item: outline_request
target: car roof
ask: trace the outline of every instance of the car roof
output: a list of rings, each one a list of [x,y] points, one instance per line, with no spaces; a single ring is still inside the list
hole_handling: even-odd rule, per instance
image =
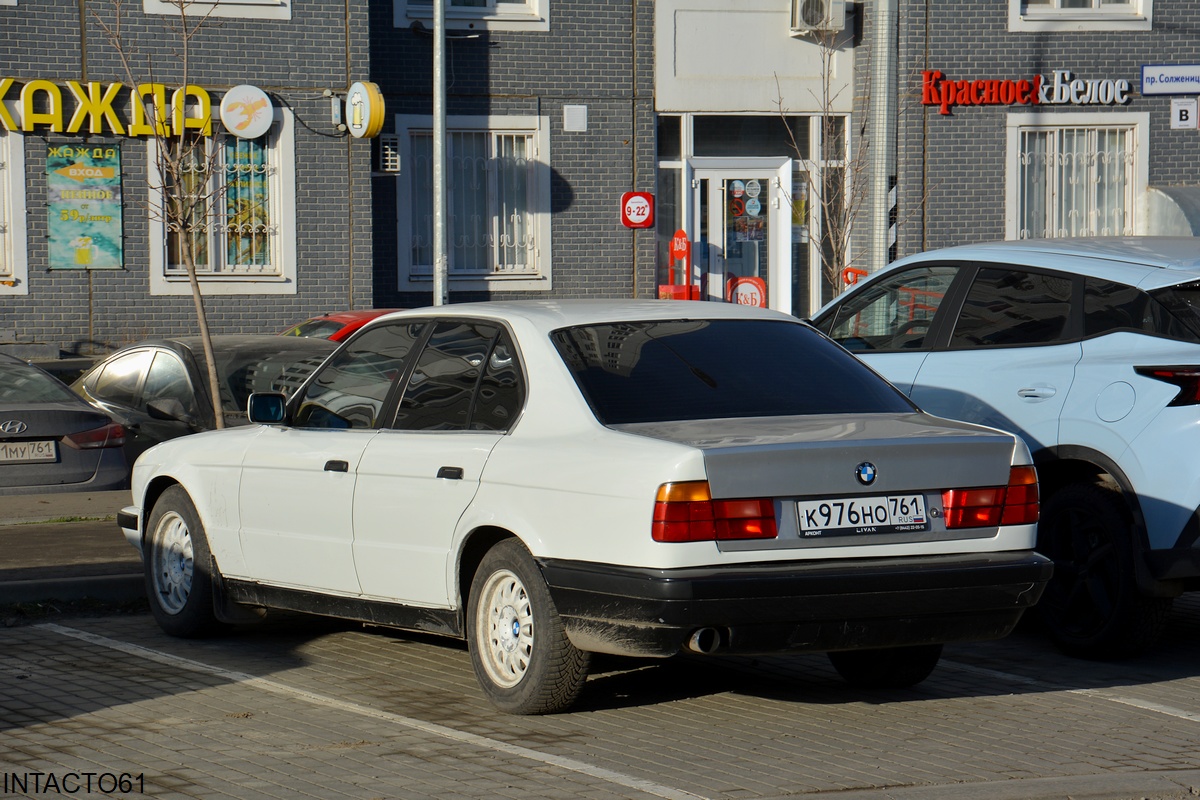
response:
[[[456,304],[412,309],[385,316],[386,320],[414,317],[451,316],[483,317],[523,324],[535,329],[548,331],[580,325],[659,320],[724,319],[748,319],[798,321],[794,317],[775,311],[730,303],[664,300],[628,300],[557,300],[495,301]]]
[[[231,351],[235,350],[276,352],[287,350],[295,350],[303,352],[329,352],[336,348],[336,344],[323,339],[315,339],[300,337],[281,337],[274,334],[215,334],[210,337],[215,351]],[[175,336],[146,339],[121,349],[123,350],[138,347],[163,346],[173,349],[186,349],[198,354],[203,351],[202,338],[198,336]]]
[[[363,309],[329,312],[310,317],[307,321],[327,320],[348,323],[364,320],[369,320],[382,315],[402,310],[398,308],[381,308],[377,309]]]
[[[988,261],[1018,260],[1022,264],[1055,268],[1075,273],[1112,278],[1147,289],[1200,280],[1200,240],[1193,237],[1086,237],[1000,241],[957,246],[908,256],[891,265],[898,268],[919,260],[974,259]]]

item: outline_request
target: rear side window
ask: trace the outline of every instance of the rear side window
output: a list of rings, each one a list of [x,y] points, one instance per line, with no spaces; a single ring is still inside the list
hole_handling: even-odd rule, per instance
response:
[[[105,365],[93,384],[88,387],[92,394],[99,399],[132,408],[136,406],[138,388],[154,354],[152,350],[139,350],[117,358]]]
[[[1147,315],[1151,321],[1147,332],[1187,342],[1200,343],[1200,284],[1189,284],[1156,291],[1152,295]]]
[[[923,346],[934,316],[959,269],[957,264],[939,264],[908,269],[878,281],[841,304],[826,331],[830,337],[848,349],[858,351],[879,351],[916,349]]]
[[[1008,268],[984,268],[979,270],[965,301],[952,336],[951,347],[990,347],[1053,343],[1066,337],[1073,281],[1069,278]]]
[[[396,415],[394,427],[405,430],[440,431],[478,430],[505,431],[511,424],[520,408],[520,380],[513,349],[506,335],[497,325],[466,321],[438,322],[419,357],[406,387]]]
[[[1126,284],[1089,278],[1085,283],[1084,302],[1084,336],[1096,336],[1118,331],[1135,331],[1190,342],[1200,341],[1165,305],[1141,290]],[[1190,313],[1186,308],[1181,308],[1184,318]]]
[[[915,408],[894,388],[860,362],[809,327],[797,323],[749,320],[681,320],[637,322],[575,327],[553,332],[552,340],[600,422],[607,425],[678,420],[830,414],[907,413]]]

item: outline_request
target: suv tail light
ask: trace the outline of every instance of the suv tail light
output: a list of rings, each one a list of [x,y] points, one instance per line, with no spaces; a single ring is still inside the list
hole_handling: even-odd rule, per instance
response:
[[[682,542],[763,539],[774,539],[777,535],[773,500],[769,498],[712,500],[707,480],[665,484],[659,487],[655,503],[651,537],[658,542]]]
[[[1183,406],[1200,404],[1200,367],[1194,366],[1161,366],[1159,367],[1135,367],[1135,372],[1143,376],[1163,381],[1179,387],[1180,391],[1167,406]]]
[[[62,440],[63,444],[78,450],[119,447],[124,445],[126,437],[125,429],[119,423],[110,423],[101,427],[80,432],[65,436]]]
[[[1039,519],[1039,493],[1036,472],[1033,466],[1011,467],[1008,486],[945,490],[942,494],[945,524],[948,529],[991,527],[1002,525],[1033,524]]]

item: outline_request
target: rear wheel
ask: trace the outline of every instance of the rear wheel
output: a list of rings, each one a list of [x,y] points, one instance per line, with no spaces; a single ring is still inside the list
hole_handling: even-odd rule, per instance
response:
[[[1067,654],[1096,659],[1112,659],[1130,656],[1146,650],[1158,640],[1164,630],[1172,599],[1146,596],[1136,586],[1132,527],[1127,507],[1117,491],[1093,484],[1077,483],[1060,489],[1045,502],[1038,528],[1038,551],[1054,561],[1054,573],[1037,607],[1037,614],[1058,646]]]
[[[828,656],[834,667],[844,680],[856,688],[877,689],[907,688],[924,681],[936,667],[942,652],[942,644],[931,644],[877,649],[829,652]]]
[[[575,648],[568,639],[547,587],[533,559],[518,540],[508,539],[497,543],[485,556],[473,580],[468,606],[468,641],[473,667],[484,693],[497,708],[513,714],[541,714],[558,712],[568,708],[581,692],[588,673],[590,654]]]
[[[212,578],[209,571],[211,561],[204,531],[192,501],[181,486],[172,486],[160,496],[149,518],[144,544],[145,585],[152,613],[160,626],[166,633],[181,637],[200,637],[213,632],[220,626],[214,614]]]

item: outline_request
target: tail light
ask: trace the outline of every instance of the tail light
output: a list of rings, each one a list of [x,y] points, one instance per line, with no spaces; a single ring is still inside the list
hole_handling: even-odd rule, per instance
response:
[[[769,498],[712,500],[707,481],[694,481],[663,484],[658,491],[653,514],[652,539],[662,542],[724,541],[728,540],[773,539],[777,534],[773,500]]]
[[[1008,486],[945,490],[942,494],[944,517],[947,529],[987,527],[1036,523],[1039,513],[1039,493],[1036,472],[1033,466],[1011,467]]]
[[[62,443],[74,449],[81,450],[118,447],[124,445],[126,437],[125,429],[119,423],[110,423],[101,427],[68,435],[62,439]]]
[[[1179,387],[1180,391],[1167,406],[1183,406],[1200,404],[1200,367],[1194,366],[1163,366],[1161,367],[1136,367],[1135,371],[1140,375],[1156,379]]]

